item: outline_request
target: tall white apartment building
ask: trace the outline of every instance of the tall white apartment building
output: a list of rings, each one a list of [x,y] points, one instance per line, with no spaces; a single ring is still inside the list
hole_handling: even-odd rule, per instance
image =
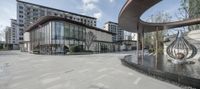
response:
[[[137,41],[137,33],[135,33],[129,32],[124,30],[124,40],[126,40]]]
[[[96,27],[96,20],[97,20],[96,18],[87,16],[74,13],[61,10],[48,7],[40,5],[35,4],[22,1],[18,0],[17,1],[17,14],[18,30],[19,36],[18,36],[20,44],[22,41],[23,43],[24,38],[23,37],[25,31],[28,26],[33,23],[41,17],[46,16],[56,16],[60,17],[67,18],[74,21],[80,22],[87,25],[91,26]]]
[[[125,51],[132,50],[136,49],[136,45],[137,41],[136,43],[137,38],[137,34],[135,33],[133,33],[126,31],[119,27],[118,23],[113,22],[109,21],[110,22],[105,23],[104,28],[104,30],[106,30],[110,32],[117,34],[115,36],[114,34],[112,38],[113,42],[118,43],[120,47],[119,48],[118,50],[121,51]]]
[[[137,39],[137,34],[136,33],[132,33],[124,30],[117,25],[119,24],[114,22],[108,21],[110,22],[105,23],[104,28],[104,30],[106,30],[110,32],[117,34],[113,36],[113,42],[121,41],[125,40],[129,40],[136,41]]]
[[[18,37],[17,29],[18,25],[17,20],[15,19],[11,19],[11,23],[12,37],[12,44],[18,45],[19,44],[18,40],[17,36]]]
[[[109,22],[111,21],[107,22],[106,22],[104,26],[104,30],[117,34],[112,37],[113,42],[115,42],[120,41],[124,39],[124,30],[123,30],[119,27],[117,23],[113,22]]]
[[[11,49],[15,49],[13,50],[19,49],[18,35],[17,31],[18,23],[17,25],[17,20],[15,19],[11,19],[11,27],[6,27],[6,44],[8,44],[10,50]]]
[[[12,33],[11,29],[12,31],[11,27],[6,27],[5,30],[5,36],[6,44],[11,44],[12,42]]]

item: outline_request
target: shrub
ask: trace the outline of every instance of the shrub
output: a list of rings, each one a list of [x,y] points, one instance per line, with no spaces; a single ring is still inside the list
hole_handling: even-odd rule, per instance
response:
[[[70,52],[83,52],[83,50],[82,46],[71,46],[70,48]]]
[[[3,45],[0,45],[0,49],[3,49]]]
[[[151,53],[153,53],[154,52],[154,48],[149,48],[148,52]]]

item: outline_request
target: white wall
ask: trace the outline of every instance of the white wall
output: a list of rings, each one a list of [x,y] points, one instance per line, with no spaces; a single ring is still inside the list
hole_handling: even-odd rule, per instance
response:
[[[86,32],[92,31],[91,32],[95,33],[93,34],[96,35],[97,39],[95,40],[102,41],[112,42],[112,34],[111,34],[104,32],[91,29],[88,29],[87,27]]]
[[[24,41],[30,41],[30,33],[29,32],[25,32],[24,35]]]
[[[188,35],[189,38],[194,39],[198,41],[200,41],[200,30],[196,30],[189,32]]]

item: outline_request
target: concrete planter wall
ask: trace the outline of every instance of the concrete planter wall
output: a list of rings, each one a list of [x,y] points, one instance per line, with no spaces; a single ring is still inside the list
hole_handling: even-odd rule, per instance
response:
[[[194,88],[200,89],[200,79],[197,79],[185,76],[175,74],[171,73],[158,70],[148,67],[143,67],[145,66],[140,65],[130,62],[127,60],[126,61],[126,57],[128,57],[130,56],[125,56],[125,58],[122,58],[121,60],[122,64],[132,69],[134,69],[140,72],[148,75],[153,76],[157,78],[161,79],[165,81],[169,81],[171,84],[172,82],[179,85],[190,86]]]

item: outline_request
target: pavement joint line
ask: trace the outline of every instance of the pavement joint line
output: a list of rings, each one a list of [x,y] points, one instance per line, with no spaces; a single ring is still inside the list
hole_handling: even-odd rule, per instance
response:
[[[69,70],[65,71],[66,74],[74,71],[74,69]]]
[[[107,76],[105,73],[104,75],[102,75],[94,79],[94,81],[99,80]]]
[[[85,70],[80,70],[79,73],[82,73],[87,72],[91,69],[83,69]]]
[[[9,67],[9,63],[5,63],[2,65],[0,65],[0,73],[1,73],[5,72],[7,67]]]
[[[41,79],[41,82],[44,84],[48,84],[55,81],[58,81],[62,78],[58,77],[54,77],[50,78],[47,78]]]
[[[130,72],[129,71],[128,75],[133,76],[134,76],[134,74]]]
[[[103,72],[108,70],[108,68],[103,68],[99,70],[97,71],[99,72]]]
[[[140,83],[141,77],[138,77],[134,82],[135,85],[138,85],[139,81]]]
[[[89,89],[108,89],[109,87],[102,83],[99,83],[91,85]]]
[[[21,51],[12,52],[8,50],[7,54],[0,57],[0,71],[4,66],[5,68],[4,72],[0,72],[0,88],[7,89],[31,89],[29,88],[36,89],[45,89],[43,88],[50,89],[143,89],[161,89],[159,88],[166,89],[181,89],[177,86],[175,86],[153,78],[149,78],[149,76],[145,76],[138,72],[128,68],[122,65],[118,57],[118,54],[109,54],[87,55],[82,56],[84,57],[76,56],[64,56],[34,55],[30,55],[23,53],[18,53]],[[42,63],[41,60],[46,60],[44,59],[49,59]],[[18,54],[19,55],[13,55],[13,53]],[[131,50],[130,55],[133,54]],[[8,56],[9,53],[12,53],[12,54]],[[142,79],[138,79],[139,76]],[[153,83],[156,86],[152,86]]]

